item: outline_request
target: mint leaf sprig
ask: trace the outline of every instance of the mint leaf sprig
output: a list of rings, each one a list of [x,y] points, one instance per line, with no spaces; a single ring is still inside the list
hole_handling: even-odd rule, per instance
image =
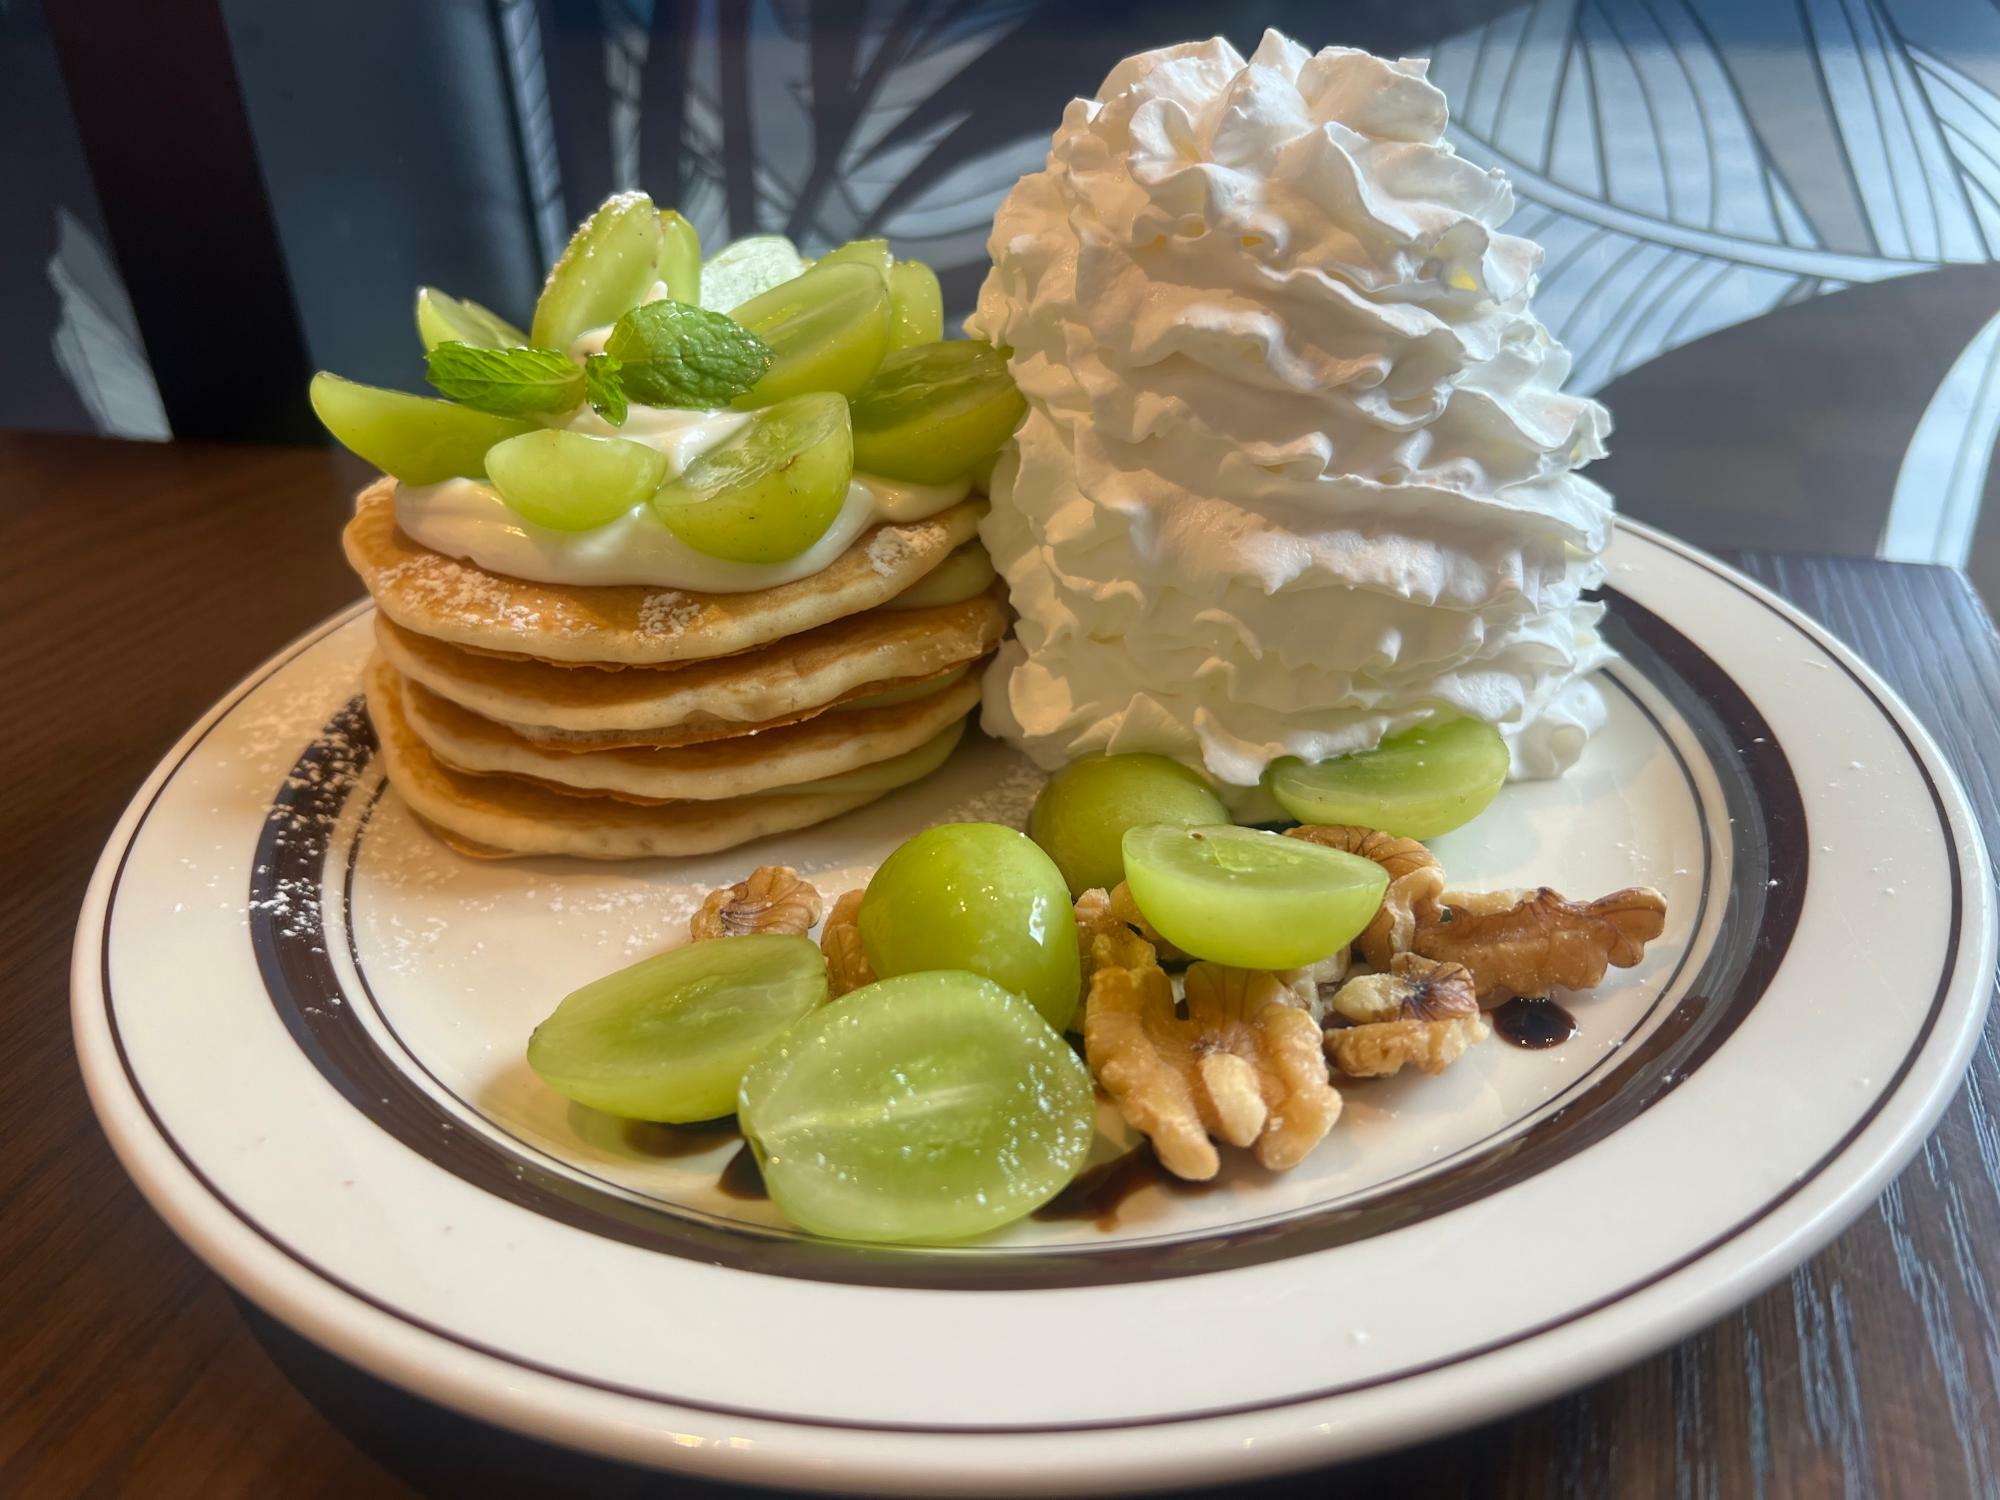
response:
[[[584,370],[561,351],[529,347],[491,348],[447,340],[429,351],[426,357],[426,379],[445,397],[480,411],[509,416],[563,413],[580,405],[586,396]]]
[[[606,352],[621,362],[620,378],[627,396],[650,405],[673,407],[721,407],[752,388],[769,368],[775,356],[759,336],[724,314],[669,300],[660,300],[638,306],[620,317],[606,343]]]
[[[631,400],[662,407],[703,408],[723,406],[752,388],[773,363],[773,352],[757,335],[725,315],[667,299],[635,307],[620,318],[608,338],[605,351],[579,364],[564,351],[526,346],[495,348],[454,341],[441,343],[427,353],[427,380],[444,396],[480,411],[507,416],[560,415],[586,402],[610,425],[623,426]]]

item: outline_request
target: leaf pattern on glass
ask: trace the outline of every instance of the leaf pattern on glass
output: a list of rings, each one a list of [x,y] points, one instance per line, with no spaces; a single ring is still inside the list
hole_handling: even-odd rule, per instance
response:
[[[1803,297],[1952,262],[1991,259],[2000,242],[2000,99],[1989,86],[2000,47],[2000,15],[1985,7],[1952,10],[1931,0],[1540,0],[1437,45],[1431,75],[1453,100],[1452,141],[1469,158],[1508,172],[1519,204],[1510,227],[1548,248],[1536,309],[1575,355],[1574,385],[1586,392],[1667,349]]]

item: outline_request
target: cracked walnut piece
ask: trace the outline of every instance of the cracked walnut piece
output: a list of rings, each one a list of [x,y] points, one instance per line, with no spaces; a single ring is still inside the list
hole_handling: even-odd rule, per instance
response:
[[[689,922],[690,936],[695,941],[760,934],[803,935],[820,919],[823,901],[818,891],[790,866],[762,866],[739,884],[711,892]]]
[[[1074,913],[1080,957],[1082,995],[1087,1000],[1095,962],[1094,945],[1098,936],[1129,936],[1129,928],[1113,912],[1109,893],[1101,888],[1091,888],[1077,897],[1074,904]],[[1070,1030],[1081,1031],[1084,1006],[1079,1004]]]
[[[1341,1098],[1331,1086],[1318,1027],[1304,1011],[1286,1002],[1283,984],[1272,974],[1198,962],[1187,972],[1187,1018],[1177,1017],[1171,983],[1150,944],[1130,933],[1111,932],[1093,938],[1093,978],[1085,1017],[1086,1052],[1093,1071],[1132,1126],[1149,1137],[1162,1164],[1184,1180],[1213,1178],[1221,1163],[1211,1135],[1236,1146],[1252,1147],[1259,1162],[1273,1171],[1296,1165],[1328,1132],[1340,1113]]]
[[[858,914],[865,892],[856,888],[838,898],[827,918],[819,944],[827,961],[830,998],[838,998],[873,982],[875,978],[858,931]]]
[[[1474,975],[1480,1006],[1490,1009],[1516,997],[1544,997],[1554,990],[1587,990],[1601,983],[1609,966],[1630,967],[1640,962],[1647,945],[1664,931],[1666,904],[1661,893],[1646,887],[1627,888],[1587,903],[1571,902],[1545,886],[1536,890],[1446,894],[1434,919],[1418,924],[1410,949],[1426,957],[1465,965]]]
[[[1440,864],[1423,843],[1358,826],[1340,825],[1303,825],[1286,831],[1287,836],[1359,856],[1381,865],[1390,878],[1381,908],[1356,941],[1363,958],[1372,968],[1386,969],[1395,955],[1410,950],[1417,927],[1435,917],[1446,878]]]
[[[1491,1032],[1480,1011],[1472,974],[1465,967],[1406,953],[1397,955],[1388,972],[1365,975],[1347,982],[1333,995],[1329,1006],[1333,1018],[1350,1024],[1333,1026],[1324,1033],[1324,1048],[1333,1065],[1350,1077],[1392,1076],[1408,1064],[1429,1075],[1440,1072]]]

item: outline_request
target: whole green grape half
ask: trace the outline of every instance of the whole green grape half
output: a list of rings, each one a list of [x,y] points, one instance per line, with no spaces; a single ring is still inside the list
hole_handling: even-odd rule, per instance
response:
[[[852,475],[852,452],[847,403],[836,394],[822,393],[797,397],[753,413],[742,429],[718,446],[702,454],[652,496],[654,514],[687,545],[705,554],[748,563],[776,563],[795,557],[819,541],[841,511]]]
[[[851,263],[869,266],[886,276],[893,265],[893,258],[888,240],[884,237],[849,241],[826,253],[815,262],[815,266],[844,263]]]
[[[612,323],[643,300],[657,278],[664,236],[659,212],[644,193],[624,193],[609,198],[580,226],[551,271],[538,300],[531,327],[532,343],[539,348],[567,350],[581,332]]]
[[[894,263],[886,273],[892,304],[891,351],[940,340],[943,335],[943,308],[941,287],[935,272],[922,261],[907,260]]]
[[[1311,764],[1290,757],[1272,764],[1265,784],[1284,810],[1302,822],[1364,826],[1406,838],[1429,839],[1469,822],[1490,804],[1509,774],[1510,757],[1502,736],[1493,725],[1466,716],[1431,720],[1383,739],[1376,748]]]
[[[665,285],[674,301],[698,305],[702,263],[700,238],[693,225],[676,210],[668,209],[660,211],[661,242],[656,265],[656,279]]]
[[[1196,958],[1249,969],[1287,969],[1315,963],[1353,942],[1380,908],[1387,885],[1387,872],[1375,861],[1277,834],[1229,825],[1197,827],[1154,825],[1128,829],[1123,840],[1125,881],[1138,908],[1165,938]]]
[[[363,459],[406,484],[425,485],[456,477],[483,478],[487,453],[498,443],[538,429],[532,421],[483,413],[453,402],[358,384],[321,371],[310,383],[309,398],[317,416],[336,439]]]
[[[1088,1070],[1059,1034],[1021,998],[973,973],[915,972],[881,980],[822,1008],[776,1039],[744,1074],[737,1113],[775,1205],[789,1220],[819,1235],[866,1241],[948,1241],[985,1233],[1030,1213],[1060,1191],[1080,1170],[1093,1140],[1095,1105]]]
[[[1169,758],[1153,754],[1124,754],[1080,759],[1057,771],[1039,794],[1030,815],[1028,834],[1053,859],[1074,896],[1094,887],[1109,890],[1125,879],[1123,839],[1130,828],[1158,824],[1189,826],[1215,825],[1229,822],[1229,812],[1204,779],[1189,768]]]
[[[966,476],[999,450],[1015,430],[1027,408],[998,349],[975,341],[952,340],[907,347],[888,355],[853,400],[855,462],[861,471],[922,483],[941,483]]]
[[[939,825],[913,837],[891,854],[868,883],[858,915],[858,929],[872,969],[881,977],[935,969],[964,970],[984,976],[1027,1000],[1059,1032],[1073,1020],[1082,984],[1072,905],[1060,871],[1040,848],[1020,832],[990,822]]]
[[[883,607],[895,610],[922,609],[963,602],[984,593],[995,581],[997,573],[984,546],[974,540],[958,547],[933,569]]]
[[[526,1054],[531,1068],[558,1092],[591,1108],[626,1118],[680,1123],[714,1118],[734,1112],[744,1072],[779,1036],[822,1004],[829,994],[825,962],[816,945],[803,936],[754,935],[692,943],[637,963],[576,990],[532,1034]]]
[[[497,444],[486,456],[487,475],[506,503],[526,520],[554,530],[581,531],[605,525],[650,498],[666,475],[669,461],[657,450],[640,442],[555,429],[539,429]]]
[[[417,294],[415,316],[420,337],[426,352],[448,342],[462,342],[480,347],[505,348],[524,346],[529,342],[526,333],[481,305],[468,299],[457,299],[433,287],[422,287]]]
[[[866,384],[888,350],[890,331],[890,297],[882,274],[871,266],[850,261],[819,265],[732,308],[730,316],[760,337],[773,353],[772,364],[757,385],[733,404],[741,408],[761,407],[806,393],[831,391],[850,398]]]
[[[782,235],[752,235],[730,242],[704,263],[699,285],[701,307],[712,311],[729,312],[760,293],[800,275],[808,267],[791,241]]]

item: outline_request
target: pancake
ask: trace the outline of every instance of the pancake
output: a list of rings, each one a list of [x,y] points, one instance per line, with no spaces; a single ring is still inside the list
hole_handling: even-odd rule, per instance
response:
[[[635,806],[614,799],[570,796],[509,778],[463,775],[438,762],[409,725],[395,672],[379,656],[371,661],[366,678],[367,702],[391,785],[412,812],[450,845],[477,858],[558,854],[599,860],[694,856],[728,849],[761,837],[807,827],[877,799],[893,788],[763,796],[721,801]]]
[[[377,647],[403,676],[464,708],[514,728],[526,739],[577,749],[611,748],[623,744],[675,745],[769,729],[810,718],[840,703],[899,685],[924,681],[986,655],[1005,633],[1008,615],[997,591],[954,604],[902,611],[882,608],[849,616],[788,639],[735,655],[663,667],[633,667],[607,673],[473,653],[411,632],[377,612]]]
[[[709,594],[642,586],[573,586],[539,583],[498,575],[420,546],[399,530],[394,519],[395,480],[385,478],[363,490],[342,539],[346,555],[385,615],[410,632],[464,647],[545,661],[607,665],[652,665],[726,656],[782,639],[881,605],[911,587],[975,534],[984,500],[966,500],[920,523],[875,525],[821,572],[776,588],[735,594]]]
[[[469,774],[524,777],[565,791],[606,794],[645,802],[726,800],[797,786],[854,771],[919,748],[977,707],[981,684],[969,675],[942,690],[913,699],[822,716],[774,731],[670,748],[637,747],[578,752],[539,745],[412,682],[401,682],[401,702],[408,725],[444,766]]]

